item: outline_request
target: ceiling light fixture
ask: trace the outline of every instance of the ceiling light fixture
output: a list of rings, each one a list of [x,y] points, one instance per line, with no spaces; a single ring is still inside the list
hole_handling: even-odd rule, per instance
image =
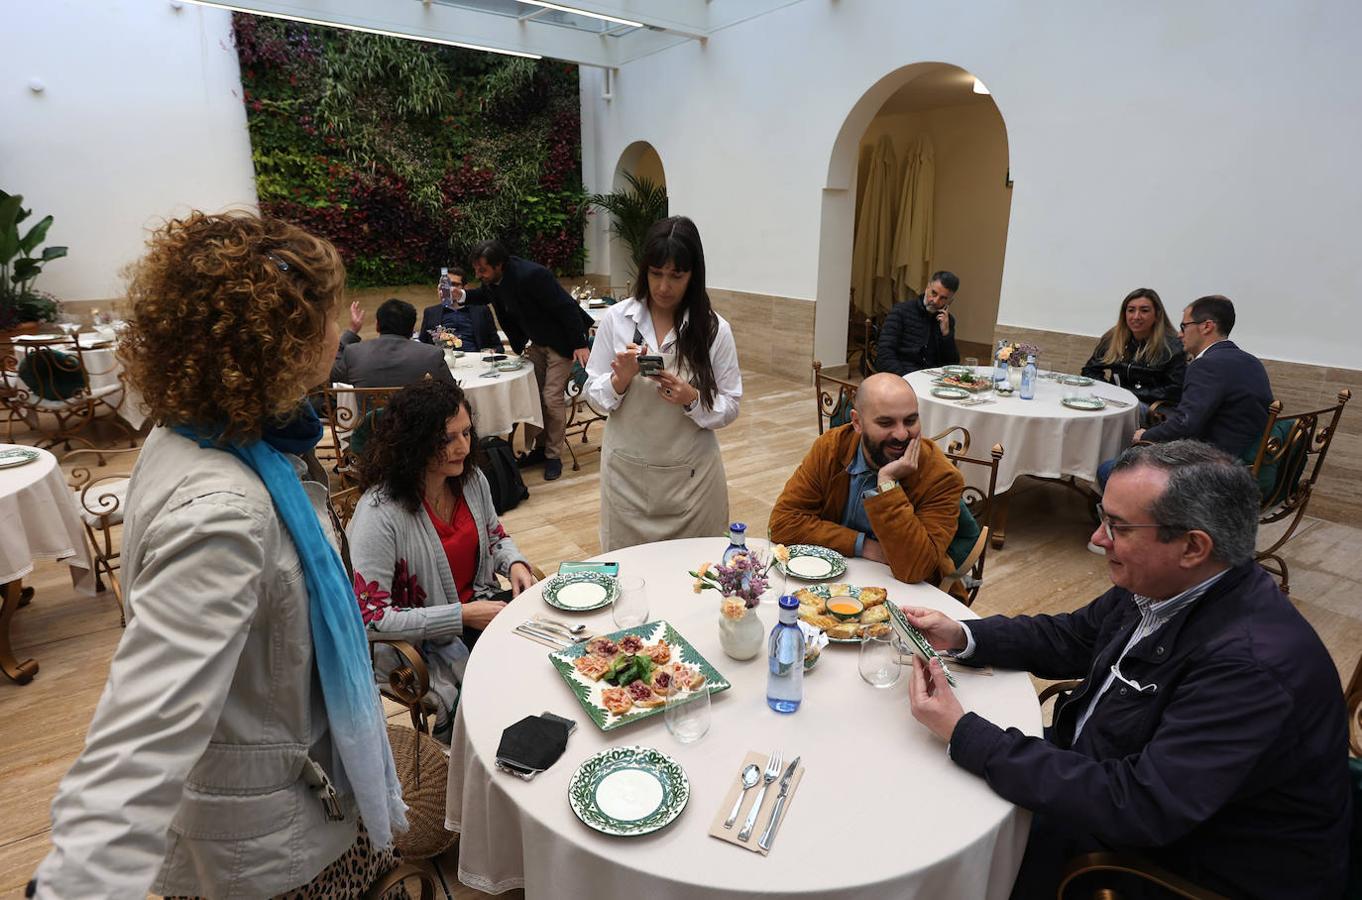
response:
[[[977,94],[986,95],[990,94],[990,92],[983,82],[976,77],[973,81],[973,93]]]
[[[249,8],[217,0],[183,0],[198,5],[259,16],[347,30],[374,34],[408,40],[436,43],[466,49],[537,60],[542,59],[541,55],[497,48],[423,35],[416,35],[307,17]]]
[[[521,2],[562,12],[589,17],[632,27],[639,28],[644,27],[644,23],[586,10],[576,8],[562,4],[543,0],[519,0]]]

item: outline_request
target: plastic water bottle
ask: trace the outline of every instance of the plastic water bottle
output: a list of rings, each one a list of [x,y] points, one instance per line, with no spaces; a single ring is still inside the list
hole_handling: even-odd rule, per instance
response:
[[[745,545],[745,538],[746,524],[739,522],[735,522],[730,525],[729,532],[730,543],[724,552],[722,558],[722,564],[726,566],[730,564],[733,558],[738,555],[747,553],[748,551]]]
[[[774,711],[787,714],[795,712],[801,704],[805,645],[804,635],[798,626],[799,601],[794,597],[786,594],[779,599],[779,621],[770,634],[769,643],[767,703]]]
[[[1030,400],[1035,398],[1035,387],[1037,376],[1037,367],[1035,355],[1028,355],[1026,366],[1023,371],[1020,389],[1020,397],[1024,400]]]
[[[448,275],[448,270],[442,267],[439,283],[439,295],[442,303],[446,306],[452,305],[451,301],[452,295],[452,283]]]
[[[1006,345],[1006,340],[999,340],[994,355],[994,368],[993,379],[995,383],[1008,381],[1008,366],[1001,358],[1001,351]]]

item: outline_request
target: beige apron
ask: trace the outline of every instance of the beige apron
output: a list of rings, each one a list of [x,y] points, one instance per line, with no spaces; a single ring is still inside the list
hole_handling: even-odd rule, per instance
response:
[[[600,531],[602,552],[650,542],[702,536],[722,537],[728,526],[728,502],[726,476],[715,432],[698,426],[686,415],[681,406],[664,401],[655,382],[636,375],[618,408],[609,415],[602,445]],[[667,371],[679,372],[676,353],[660,353]],[[634,343],[644,343],[636,328]]]

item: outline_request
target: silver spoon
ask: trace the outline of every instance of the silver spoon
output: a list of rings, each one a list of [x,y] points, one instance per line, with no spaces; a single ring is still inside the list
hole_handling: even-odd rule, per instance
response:
[[[587,628],[586,624],[579,624],[574,626],[570,626],[565,623],[559,622],[555,620],[539,617],[534,620],[542,624],[558,628],[574,636],[578,636],[586,632]]]
[[[741,776],[743,788],[723,826],[726,829],[731,829],[736,821],[747,791],[756,785],[761,777],[760,767],[755,764],[748,764],[742,771]]]

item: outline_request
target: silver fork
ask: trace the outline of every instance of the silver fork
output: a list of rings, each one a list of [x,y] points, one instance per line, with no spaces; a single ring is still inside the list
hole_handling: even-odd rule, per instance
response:
[[[768,786],[779,777],[783,760],[781,752],[777,750],[771,754],[763,776],[764,780],[756,796],[750,811],[738,836],[740,840],[747,841],[750,837],[753,830]]]
[[[561,630],[574,637],[585,634],[587,630],[586,624],[579,624],[572,626],[556,620],[541,616],[535,616],[531,620],[545,626],[550,626]]]

